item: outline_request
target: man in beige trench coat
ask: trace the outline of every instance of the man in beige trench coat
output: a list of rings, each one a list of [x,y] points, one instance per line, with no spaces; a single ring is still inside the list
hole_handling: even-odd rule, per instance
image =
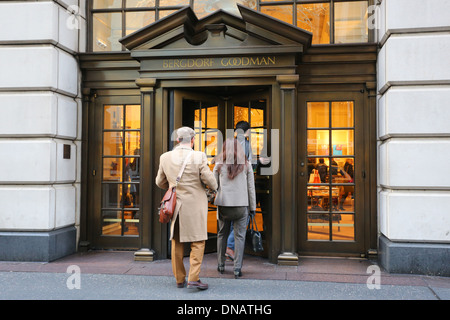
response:
[[[156,185],[164,190],[174,186],[181,167],[186,157],[190,157],[177,187],[177,200],[174,215],[170,227],[170,238],[172,242],[172,267],[178,288],[183,288],[186,283],[186,273],[183,262],[184,242],[191,242],[190,265],[187,288],[207,289],[208,285],[200,281],[199,275],[204,253],[205,243],[207,239],[207,223],[208,201],[202,182],[211,189],[216,190],[218,186],[215,178],[208,166],[205,153],[193,150],[195,131],[188,127],[181,127],[177,131],[179,145],[172,150],[161,155],[158,173],[156,179]]]

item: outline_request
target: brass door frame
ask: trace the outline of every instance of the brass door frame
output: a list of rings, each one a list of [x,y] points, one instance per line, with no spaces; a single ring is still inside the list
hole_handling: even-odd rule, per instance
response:
[[[89,125],[88,164],[89,169],[87,173],[88,179],[87,209],[89,213],[87,216],[87,236],[92,248],[110,248],[135,249],[140,247],[140,239],[143,231],[142,222],[142,210],[140,215],[139,230],[139,236],[105,236],[101,234],[102,185],[102,172],[103,162],[102,153],[103,141],[102,137],[103,121],[103,106],[108,104],[113,105],[125,105],[134,104],[136,105],[141,103],[139,95],[129,95],[112,96],[100,96],[96,97],[92,104],[93,108],[90,109]],[[140,185],[140,194],[142,194],[142,182]]]
[[[201,88],[209,88],[213,89],[219,87],[240,86],[244,83],[249,86],[257,86],[267,88],[271,102],[268,106],[268,114],[272,114],[275,110],[279,110],[279,93],[280,89],[274,78],[238,78],[202,80],[200,79],[170,80],[143,79],[136,83],[141,87],[143,116],[143,125],[141,141],[143,151],[141,155],[143,167],[140,175],[152,177],[142,181],[143,192],[147,192],[148,197],[141,202],[144,220],[144,228],[149,231],[142,234],[141,248],[148,248],[154,257],[161,258],[168,257],[169,252],[167,227],[160,224],[157,219],[157,215],[152,213],[163,195],[162,191],[153,184],[159,164],[159,156],[170,149],[170,114],[169,96],[171,90],[181,90],[185,88],[191,88],[195,90]],[[269,248],[269,258],[274,254],[276,260],[277,249],[275,249]],[[272,223],[278,219],[274,215]],[[279,247],[278,243],[273,246]],[[278,209],[272,212],[279,212]]]
[[[368,142],[367,137],[369,133],[367,116],[368,110],[363,92],[353,91],[347,92],[318,92],[302,93],[299,98],[298,107],[299,111],[298,118],[299,128],[298,151],[298,164],[299,168],[298,183],[298,197],[299,201],[298,214],[298,234],[299,254],[311,255],[360,256],[365,254],[369,248],[367,242],[367,237],[366,233],[371,220],[370,213],[370,202],[366,199],[369,177],[369,160],[366,154],[366,150]],[[319,102],[321,101],[354,101],[354,113],[355,121],[354,134],[355,152],[354,156],[355,180],[355,217],[354,227],[355,229],[355,241],[343,241],[307,240],[307,221],[306,214],[308,205],[307,192],[307,184],[308,180],[307,167],[307,137],[307,127],[306,118],[307,102]]]
[[[171,95],[173,91],[173,109],[170,110],[171,113],[169,122],[170,120],[171,124],[173,119],[173,128],[169,128],[169,131],[175,130],[183,125],[183,100],[193,100],[205,102],[212,102],[217,103],[218,109],[218,129],[223,133],[225,128],[227,127],[226,120],[226,116],[225,111],[227,107],[223,100],[217,96],[205,93],[188,91],[179,89],[180,90],[169,90]],[[216,240],[217,236],[212,236],[211,238],[208,233],[208,240],[206,241],[205,250],[206,253],[216,251],[216,242],[213,240]],[[169,141],[169,145],[170,144],[174,145],[175,141]],[[187,256],[188,251],[184,252]],[[169,134],[172,136],[172,133]]]
[[[268,130],[270,127],[270,120],[269,113],[271,102],[269,88],[266,86],[259,92],[250,91],[236,94],[231,94],[228,96],[221,96],[197,91],[193,92],[188,89],[168,89],[168,96],[173,95],[169,100],[173,101],[173,107],[170,111],[172,115],[169,121],[173,127],[168,130],[171,131],[183,125],[182,120],[183,99],[213,102],[217,102],[218,107],[218,129],[223,134],[223,139],[227,138],[226,133],[226,129],[234,129],[234,116],[233,107],[235,102],[240,101],[248,101],[260,98],[266,99],[265,122]],[[208,239],[205,251],[215,251],[215,241],[209,241],[210,239]],[[266,224],[270,227],[266,231],[266,238],[269,243],[271,238],[270,232],[271,228],[270,221]],[[267,146],[270,147],[270,132],[267,136]],[[171,107],[169,101],[169,108]],[[268,216],[271,217],[272,213]],[[214,236],[212,239],[216,239]]]

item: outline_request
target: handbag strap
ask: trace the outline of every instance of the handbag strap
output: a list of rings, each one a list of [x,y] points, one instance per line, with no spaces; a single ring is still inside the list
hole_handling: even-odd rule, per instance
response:
[[[250,216],[249,219],[250,217],[249,226],[251,223],[251,229],[254,230],[258,231],[259,232],[258,228],[257,227],[256,221],[255,221],[254,217]]]
[[[175,187],[176,187],[178,183],[181,179],[181,177],[183,173],[188,161],[190,157],[193,152],[193,150],[192,149],[186,157],[180,170],[178,175],[176,179],[176,182]]]

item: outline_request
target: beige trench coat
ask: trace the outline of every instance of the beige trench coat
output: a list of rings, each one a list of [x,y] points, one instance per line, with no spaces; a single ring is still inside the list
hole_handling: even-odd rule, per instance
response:
[[[207,159],[205,153],[198,151],[193,151],[179,183],[177,187],[177,201],[173,219],[172,218],[170,229],[170,240],[173,236],[174,226],[177,219],[179,219],[180,242],[191,242],[207,240],[207,223],[208,203],[205,190],[201,182],[213,190],[217,190],[217,182],[207,164]],[[185,147],[177,147],[173,150],[165,153],[161,155],[158,173],[156,179],[156,185],[161,188],[166,190],[170,187],[174,186],[181,167],[186,157],[192,149]]]

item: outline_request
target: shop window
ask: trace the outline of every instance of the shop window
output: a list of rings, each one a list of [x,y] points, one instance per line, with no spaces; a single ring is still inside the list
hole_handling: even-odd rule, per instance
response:
[[[327,3],[322,3],[320,4],[302,4],[297,5],[297,26],[303,29],[313,33],[312,44],[325,44],[330,43],[330,5]]]
[[[121,51],[122,47],[118,40],[122,37],[122,21],[120,13],[97,13],[93,15],[93,27],[94,41],[93,45],[94,51]]]
[[[153,7],[155,6],[156,0],[126,0],[126,7],[130,8],[137,7]]]
[[[102,235],[107,236],[134,236],[139,235],[139,223],[140,199],[139,194],[140,176],[139,172],[140,152],[141,105],[105,105],[103,109],[103,142],[102,187]]]
[[[90,22],[92,26],[91,50],[95,52],[100,51],[116,51],[127,50],[117,41],[122,37],[165,17],[186,6],[191,6],[199,19],[204,17],[220,9],[239,15],[236,5],[238,3],[313,33],[312,44],[355,43],[368,42],[368,24],[367,26],[369,0],[325,0],[321,1],[297,0],[180,0],[93,0],[91,10],[91,17]]]
[[[308,166],[308,182],[307,193],[308,203],[307,212],[308,240],[351,241],[355,240],[355,205],[355,184],[354,180],[355,146],[354,133],[355,129],[354,118],[354,101],[328,101],[326,102],[307,102],[307,144]]]
[[[153,11],[142,11],[137,12],[127,12],[126,15],[126,35],[127,35],[140,29],[143,27],[155,22],[155,12]]]
[[[122,0],[93,0],[93,9],[104,9],[121,8],[122,4]]]
[[[291,24],[293,24],[293,5],[272,5],[268,6],[262,6],[261,8],[261,12],[266,14],[277,19],[285,22]]]
[[[365,1],[359,1],[357,2],[341,2],[335,3],[335,11],[334,13],[335,17],[334,21],[335,39],[335,43],[347,43],[368,42],[368,30],[367,21],[368,3]]]

